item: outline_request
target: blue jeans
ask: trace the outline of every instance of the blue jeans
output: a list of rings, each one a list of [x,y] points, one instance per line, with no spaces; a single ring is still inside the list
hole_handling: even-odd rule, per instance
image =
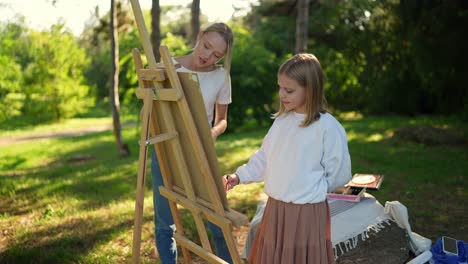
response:
[[[155,239],[159,255],[162,263],[165,264],[176,264],[177,252],[176,242],[173,237],[173,232],[175,231],[175,227],[168,200],[159,193],[159,186],[163,186],[163,181],[158,160],[157,159],[155,151],[153,147],[151,166],[151,170],[153,189],[154,220],[155,228]],[[214,243],[214,249],[217,255],[228,263],[233,263],[221,229],[216,225],[208,221],[208,228]]]

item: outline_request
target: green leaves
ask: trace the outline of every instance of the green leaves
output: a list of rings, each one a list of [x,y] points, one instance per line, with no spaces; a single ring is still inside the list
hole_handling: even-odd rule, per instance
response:
[[[84,50],[79,47],[77,40],[73,35],[65,30],[63,23],[52,26],[51,30],[39,32],[32,30],[27,30],[18,25],[7,24],[1,26],[2,42],[8,48],[0,50],[0,101],[0,121],[13,118],[20,115],[37,116],[39,121],[58,120],[72,116],[80,112],[92,102],[89,97],[89,87],[84,84],[83,70],[87,63],[87,59]],[[15,43],[15,45],[8,44]]]

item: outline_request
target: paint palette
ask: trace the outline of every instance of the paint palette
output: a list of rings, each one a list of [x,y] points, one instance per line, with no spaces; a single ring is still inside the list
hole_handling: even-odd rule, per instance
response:
[[[376,179],[375,176],[371,175],[360,175],[358,176],[357,176],[352,179],[352,183],[361,185],[373,183]]]
[[[346,186],[347,186],[360,189],[362,188],[366,188],[368,190],[377,190],[379,189],[384,178],[384,175],[380,174],[364,174],[356,173],[352,178]]]

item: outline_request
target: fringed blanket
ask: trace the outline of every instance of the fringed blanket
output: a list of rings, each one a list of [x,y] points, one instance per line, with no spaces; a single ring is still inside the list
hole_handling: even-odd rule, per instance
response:
[[[384,228],[390,225],[390,216],[384,213],[384,207],[372,196],[366,193],[366,196],[357,203],[348,202],[339,200],[330,200],[329,202],[331,215],[331,239],[334,246],[334,252],[336,257],[341,255],[350,250],[354,249],[358,245],[359,241],[364,241],[369,238],[368,233],[370,231],[377,233]]]

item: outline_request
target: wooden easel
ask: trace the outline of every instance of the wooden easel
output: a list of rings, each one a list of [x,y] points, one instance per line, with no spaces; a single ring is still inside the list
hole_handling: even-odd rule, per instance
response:
[[[182,248],[185,263],[190,263],[190,252],[194,253],[211,263],[227,263],[220,258],[213,254],[204,222],[204,218],[220,227],[222,231],[234,264],[242,263],[236,248],[236,244],[232,234],[232,225],[241,226],[248,222],[247,217],[229,208],[222,183],[221,176],[201,93],[196,75],[189,73],[177,73],[167,47],[161,45],[160,50],[162,63],[156,63],[138,0],[131,0],[132,7],[140,34],[140,38],[148,63],[148,68],[144,69],[139,50],[133,49],[133,55],[140,86],[136,92],[138,98],[143,100],[142,119],[142,128],[140,138],[140,144],[133,244],[133,263],[140,263],[140,250],[144,195],[148,147],[154,144],[163,177],[164,187],[160,187],[160,193],[168,199],[176,228],[174,238]],[[190,211],[194,218],[200,240],[201,246],[188,239],[185,235],[177,204]],[[152,137],[148,137],[150,130]]]

